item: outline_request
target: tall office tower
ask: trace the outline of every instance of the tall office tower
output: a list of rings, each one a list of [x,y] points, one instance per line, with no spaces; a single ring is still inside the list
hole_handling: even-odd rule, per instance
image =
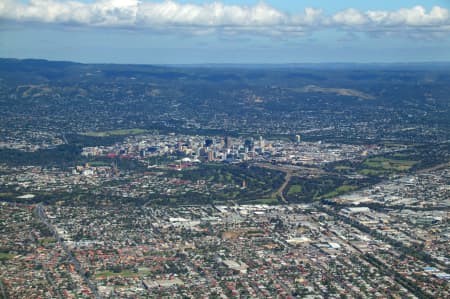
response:
[[[226,136],[225,139],[225,148],[229,148],[228,149],[232,147],[233,146],[231,137],[230,136]]]
[[[206,139],[205,142],[204,146],[207,148],[211,146],[212,144],[213,146],[213,140],[211,139]]]
[[[299,143],[301,142],[301,136],[300,135],[296,135],[296,142]]]
[[[214,161],[214,152],[213,151],[209,151],[208,154],[208,161]]]
[[[254,146],[253,139],[246,139],[244,142],[244,144],[245,148],[249,151],[253,151]]]

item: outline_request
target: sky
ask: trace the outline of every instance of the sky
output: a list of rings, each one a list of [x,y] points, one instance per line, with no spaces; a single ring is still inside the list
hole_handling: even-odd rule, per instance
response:
[[[424,1],[396,0],[365,1],[361,0],[317,0],[313,1],[297,0],[260,1],[246,0],[221,0],[213,1],[191,0],[70,0],[0,0],[0,57],[17,58],[36,58],[94,63],[185,64],[214,63],[306,63],[351,62],[365,63],[380,62],[423,62],[450,61],[450,0],[428,0]]]

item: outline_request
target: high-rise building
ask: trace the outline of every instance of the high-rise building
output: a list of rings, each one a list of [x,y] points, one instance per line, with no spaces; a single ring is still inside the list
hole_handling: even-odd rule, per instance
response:
[[[232,140],[230,136],[226,136],[225,139],[225,148],[232,148],[233,144]]]
[[[249,138],[251,139],[246,139],[244,142],[244,144],[245,148],[249,151],[253,151],[254,149],[254,145],[253,138]]]
[[[212,144],[213,146],[213,140],[211,139],[206,139],[205,142],[205,147],[207,148],[211,146]]]
[[[209,162],[214,161],[214,152],[213,151],[209,151],[207,154],[208,156],[208,160]]]

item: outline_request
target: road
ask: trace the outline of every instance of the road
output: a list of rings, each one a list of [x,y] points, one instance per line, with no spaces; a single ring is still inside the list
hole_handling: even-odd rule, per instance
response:
[[[284,183],[282,185],[277,191],[276,193],[281,199],[284,203],[288,203],[288,201],[284,196],[284,191],[288,185],[290,181],[292,176],[292,172],[288,171],[290,172],[286,172],[285,179]]]
[[[284,191],[288,185],[292,177],[293,172],[294,170],[288,167],[286,167],[270,164],[261,163],[257,163],[256,166],[273,170],[281,171],[285,173],[285,178],[283,183],[280,187],[274,194],[273,196],[279,197],[282,201],[284,203],[289,203],[287,199],[286,199],[284,195]]]
[[[96,286],[86,275],[86,271],[76,257],[72,253],[65,243],[63,239],[58,233],[54,226],[50,223],[46,214],[44,208],[40,203],[36,207],[37,216],[54,234],[56,238],[64,250],[71,260],[72,263],[79,274],[83,279],[96,299],[103,298],[99,294]]]

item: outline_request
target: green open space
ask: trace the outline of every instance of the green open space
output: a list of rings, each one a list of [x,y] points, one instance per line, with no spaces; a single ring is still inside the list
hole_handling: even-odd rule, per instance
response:
[[[42,245],[54,243],[56,243],[56,239],[51,237],[47,238],[43,238],[39,240],[39,243]]]
[[[322,198],[330,198],[335,197],[342,194],[358,189],[358,187],[357,186],[347,185],[343,185],[338,187],[333,191],[329,192],[322,196]]]
[[[87,132],[82,135],[84,135],[92,137],[99,137],[118,136],[135,135],[147,133],[149,131],[142,129],[134,128],[132,129],[121,129],[108,131],[92,132]]]
[[[14,254],[6,253],[1,253],[0,251],[0,261],[6,261],[14,258],[15,256]]]
[[[372,176],[377,176],[382,175],[386,173],[386,171],[381,169],[375,170],[377,169],[369,169],[365,168],[358,171],[358,172],[363,175]]]
[[[302,191],[302,186],[300,185],[292,185],[292,187],[291,185],[287,194],[288,196],[291,195],[299,193],[303,192]]]
[[[410,160],[403,160],[390,158],[380,157],[367,158],[363,163],[364,168],[360,171],[364,171],[364,169],[368,169],[383,170],[390,172],[396,172],[407,171],[411,169],[415,164],[419,163],[418,161]]]
[[[322,176],[313,178],[299,177],[292,177],[290,182],[286,190],[285,196],[289,202],[306,203],[312,202],[328,198],[330,198],[365,187],[375,183],[379,182],[379,178],[373,177],[349,178],[336,175],[324,175]]]
[[[252,166],[246,165],[228,165],[211,164],[207,165],[201,165],[197,168],[181,171],[168,171],[167,176],[195,182],[202,179],[212,186],[211,195],[206,196],[196,193],[188,194],[178,197],[178,203],[203,202],[203,199],[212,198],[216,201],[236,201],[242,203],[265,203],[270,204],[279,202],[273,195],[273,190],[277,190],[284,183],[284,173],[280,171]]]
[[[259,204],[274,205],[279,203],[279,200],[276,198],[261,198],[263,199],[249,200],[251,201],[240,202],[243,204]]]

